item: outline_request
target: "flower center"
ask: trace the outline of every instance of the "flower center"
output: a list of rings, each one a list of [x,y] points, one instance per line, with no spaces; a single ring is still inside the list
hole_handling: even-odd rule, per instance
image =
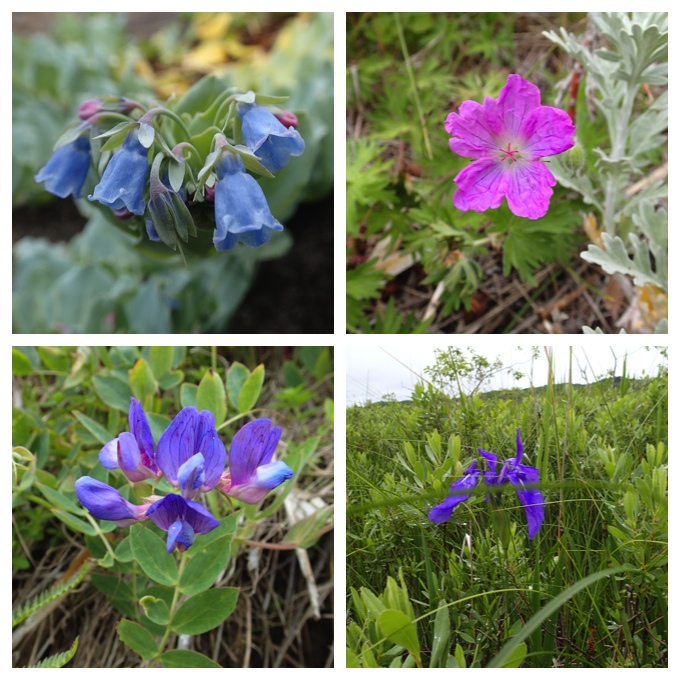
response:
[[[519,153],[519,149],[512,149],[509,141],[506,149],[499,149],[503,155],[501,157],[501,162],[506,161],[504,160],[509,159],[514,162],[518,162],[518,160],[514,155]]]

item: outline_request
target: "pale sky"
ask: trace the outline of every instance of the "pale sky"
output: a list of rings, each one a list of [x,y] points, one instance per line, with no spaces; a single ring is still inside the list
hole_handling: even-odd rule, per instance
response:
[[[346,394],[346,405],[380,400],[383,395],[394,393],[398,399],[408,399],[419,375],[424,375],[424,368],[436,363],[433,345],[397,337],[385,338],[370,346],[357,343],[346,348],[347,369]],[[573,347],[572,362],[572,382],[582,384],[604,376],[616,365],[616,375],[622,375],[624,360],[627,354],[626,372],[629,377],[655,376],[665,361],[656,347],[643,345],[619,344],[615,347],[591,344]],[[538,358],[532,362],[530,347],[515,348],[500,339],[480,347],[475,340],[476,352],[492,361],[499,357],[505,368],[512,366],[526,375],[520,382],[505,372],[498,373],[483,389],[528,388],[532,382],[535,387],[547,384],[548,362],[542,345]],[[566,382],[569,374],[569,346],[551,347],[554,355],[555,382]],[[454,345],[466,347],[465,342],[455,343],[441,339],[436,345],[443,348]],[[499,349],[498,344],[506,345],[507,349]]]

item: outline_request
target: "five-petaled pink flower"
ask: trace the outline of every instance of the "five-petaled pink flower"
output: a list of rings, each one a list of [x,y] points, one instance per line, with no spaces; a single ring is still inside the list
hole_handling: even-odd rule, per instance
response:
[[[511,211],[518,216],[536,220],[546,214],[556,180],[540,158],[561,153],[572,147],[575,128],[566,112],[553,107],[540,105],[540,89],[517,75],[511,74],[496,100],[486,96],[483,104],[466,100],[460,105],[458,113],[449,113],[444,127],[452,137],[449,141],[450,149],[461,156],[477,159],[458,174],[454,180],[459,187],[453,197],[454,204],[459,210],[482,212],[490,208],[499,208],[505,195]]]

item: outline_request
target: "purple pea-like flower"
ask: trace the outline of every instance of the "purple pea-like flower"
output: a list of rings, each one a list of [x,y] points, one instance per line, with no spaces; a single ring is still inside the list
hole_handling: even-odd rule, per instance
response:
[[[211,513],[198,503],[176,494],[170,494],[152,504],[146,511],[146,516],[152,520],[158,527],[168,532],[166,548],[169,554],[176,548],[182,553],[194,543],[195,534],[206,534],[219,526],[219,522]]]
[[[72,142],[57,149],[45,165],[34,178],[36,182],[45,182],[45,190],[64,199],[71,194],[76,198],[80,198],[82,188],[85,182],[90,165],[90,143],[88,135],[82,135]]]
[[[181,489],[182,496],[186,499],[191,499],[201,491],[209,491],[219,482],[226,463],[226,450],[215,429],[214,415],[208,410],[200,412],[192,406],[181,410],[162,435],[157,445],[156,463],[165,476],[172,485]]]
[[[100,463],[107,469],[121,469],[124,475],[132,482],[138,482],[142,480],[159,476],[159,469],[155,461],[155,444],[142,404],[132,396],[130,400],[129,418],[130,432],[123,432],[116,438],[107,443],[101,450],[99,454]]]
[[[544,497],[539,489],[529,489],[521,488],[526,484],[535,484],[541,481],[537,468],[521,464],[523,448],[518,428],[516,442],[518,455],[502,462],[500,473],[498,471],[498,457],[494,454],[478,448],[479,453],[488,462],[489,470],[483,472],[477,468],[476,460],[466,470],[462,479],[453,483],[449,491],[455,493],[440,504],[432,508],[428,516],[430,520],[436,523],[442,523],[450,518],[455,507],[467,499],[473,494],[465,492],[474,488],[483,476],[487,486],[497,486],[508,483],[513,485],[527,516],[528,528],[528,536],[531,540],[538,533],[544,518]]]
[[[477,159],[458,174],[454,180],[459,187],[453,197],[454,206],[463,211],[471,210],[482,212],[490,208],[498,208],[505,197],[512,212],[518,216],[536,220],[547,213],[555,179],[541,158],[562,153],[572,147],[575,128],[568,114],[560,109],[540,104],[540,90],[517,74],[511,74],[496,100],[486,96],[483,104],[467,100],[460,105],[458,113],[449,113],[444,127],[452,137],[449,141],[450,149],[461,156]]]
[[[238,431],[232,440],[229,453],[229,470],[223,474],[219,488],[226,494],[248,504],[258,504],[269,492],[294,475],[292,469],[281,461],[271,462],[274,453],[281,435],[281,428],[273,425],[269,419],[258,419],[247,424]]]
[[[75,483],[76,494],[81,504],[97,519],[109,520],[121,527],[126,527],[138,521],[145,519],[145,514],[150,504],[139,506],[131,503],[122,497],[118,490],[89,476],[85,476],[78,479]]]
[[[114,152],[99,183],[95,188],[93,195],[89,196],[90,200],[98,202],[115,210],[120,210],[124,208],[136,215],[142,215],[145,211],[144,193],[149,172],[148,157],[148,151],[139,141],[137,127],[127,134],[122,146]]]
[[[214,168],[220,180],[215,187],[215,214],[216,226],[213,239],[216,250],[221,251],[233,249],[239,241],[253,247],[261,245],[270,240],[272,231],[280,231],[284,228],[273,216],[261,187],[254,177],[246,173],[244,163],[238,155],[225,151]]]
[[[300,156],[304,151],[305,145],[304,141],[293,125],[292,118],[285,119],[290,123],[288,128],[272,113],[266,109],[255,104],[239,105],[238,111],[242,122],[242,132],[245,144],[252,150],[259,159],[261,164],[271,172],[276,173],[288,164],[291,156]],[[290,114],[294,119],[297,125],[297,118]]]

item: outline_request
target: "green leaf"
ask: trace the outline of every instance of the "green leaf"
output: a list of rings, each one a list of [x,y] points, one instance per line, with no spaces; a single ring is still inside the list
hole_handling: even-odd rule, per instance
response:
[[[153,373],[157,380],[158,380],[172,369],[173,363],[174,348],[172,347],[152,346],[149,351],[149,362]]]
[[[238,398],[238,409],[240,413],[247,413],[254,407],[259,397],[263,385],[264,377],[264,365],[260,364],[249,376],[243,385]]]
[[[302,548],[309,548],[315,544],[319,538],[324,532],[327,520],[333,515],[334,509],[332,506],[323,508],[309,515],[292,526],[285,535],[282,541],[284,543],[293,543]]]
[[[193,546],[190,559],[180,578],[179,587],[182,592],[190,595],[194,595],[210,588],[228,563],[230,556],[230,549],[239,514],[235,513],[222,521],[221,526],[203,537]]]
[[[66,496],[60,492],[45,485],[37,481],[35,485],[36,485],[44,497],[55,507],[79,515],[84,514],[84,511]]]
[[[103,445],[116,438],[97,422],[82,413],[78,411],[73,411],[73,414],[90,433]]]
[[[157,390],[157,384],[153,372],[144,358],[139,358],[129,373],[130,377],[130,384],[134,395],[145,407],[149,405],[149,399],[154,395]]]
[[[25,354],[15,348],[12,348],[12,375],[30,375],[33,369],[30,361]]]
[[[158,382],[160,389],[165,390],[169,390],[177,386],[181,383],[184,378],[184,373],[180,370],[175,370],[166,373],[159,378]]]
[[[166,625],[170,619],[170,612],[166,603],[161,599],[150,596],[145,596],[140,599],[140,603],[149,619],[155,623],[162,625]]]
[[[164,668],[221,668],[221,666],[202,654],[187,650],[172,650],[162,654],[159,660]]]
[[[137,523],[130,528],[130,542],[133,556],[150,579],[162,585],[175,585],[178,580],[178,572],[176,563],[172,555],[167,553],[165,543],[147,527]]]
[[[144,628],[138,624],[128,620],[124,619],[119,622],[117,627],[118,635],[121,641],[140,655],[145,660],[150,660],[157,654],[158,650],[156,642],[150,633]]]
[[[527,652],[527,644],[523,642],[514,649],[514,650],[509,656],[507,660],[503,665],[503,668],[518,668],[523,662]]]
[[[358,659],[352,650],[348,648],[346,650],[346,668],[360,668],[361,666]]]
[[[193,384],[188,383],[184,383],[181,387],[180,392],[180,401],[183,408],[190,406],[196,406],[197,400],[197,396],[198,386]]]
[[[105,376],[98,375],[93,377],[92,382],[98,397],[108,406],[127,413],[129,409],[132,392],[128,383],[113,375]]]
[[[418,637],[415,622],[402,612],[394,609],[387,609],[380,614],[378,622],[383,635],[390,641],[403,647],[420,663],[421,658]]]
[[[227,407],[225,389],[222,380],[218,374],[208,370],[204,375],[198,387],[196,398],[196,406],[199,411],[208,410],[214,414],[216,427],[218,427],[224,422],[227,411]]]
[[[286,361],[284,364],[284,381],[287,387],[295,387],[304,383],[304,378],[301,372],[294,362],[290,361]]]
[[[449,615],[449,611],[445,601],[443,599],[439,604],[439,609],[435,617],[431,659],[430,668],[436,668],[445,667],[449,651],[450,624]]]
[[[71,647],[65,652],[50,656],[42,660],[30,668],[61,668],[73,658],[78,648],[79,638],[77,636]]]
[[[227,373],[227,390],[230,403],[237,409],[239,404],[239,396],[243,386],[248,378],[250,374],[246,366],[238,362],[234,362],[230,367]]]
[[[514,657],[513,652],[526,639],[548,618],[553,614],[566,602],[579,592],[600,580],[616,573],[627,571],[633,573],[639,573],[639,569],[635,569],[628,565],[619,566],[599,571],[580,580],[572,586],[563,591],[540,610],[506,643],[500,651],[490,662],[487,667],[492,668],[502,668]]]
[[[91,536],[96,536],[99,532],[98,530],[86,521],[82,520],[70,513],[53,508],[52,513],[65,524],[75,531]]]
[[[39,354],[42,361],[48,369],[60,373],[65,373],[68,371],[70,364],[70,359],[69,357],[63,348],[55,347],[37,347],[38,354]]]
[[[239,588],[215,588],[196,595],[187,600],[176,613],[171,624],[172,629],[181,634],[197,635],[209,631],[221,624],[234,611],[239,593]]]

